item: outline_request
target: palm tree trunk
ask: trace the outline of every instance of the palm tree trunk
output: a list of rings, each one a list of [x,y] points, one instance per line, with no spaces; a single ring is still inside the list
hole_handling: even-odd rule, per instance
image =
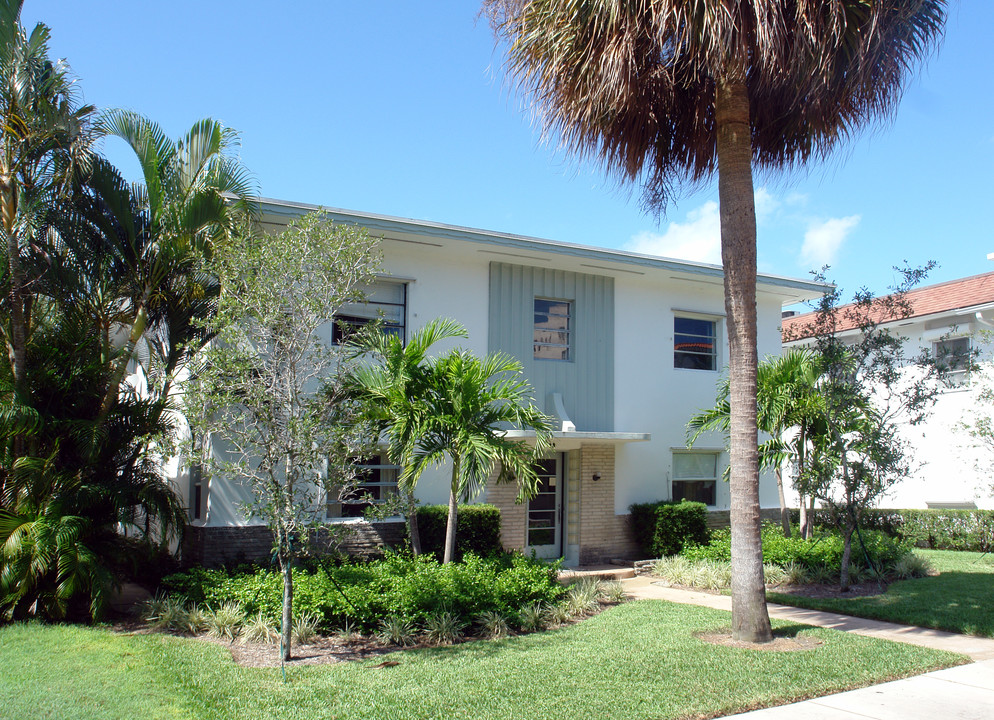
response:
[[[716,82],[715,114],[716,122],[722,257],[729,345],[730,419],[730,457],[732,601],[732,635],[735,640],[750,642],[768,642],[773,639],[766,605],[760,527],[757,409],[757,379],[756,232],[749,106],[744,70]]]
[[[776,467],[775,474],[777,484],[781,523],[785,538],[791,538],[790,514],[786,504],[783,481],[782,470],[780,467]]]
[[[128,340],[116,365],[112,370],[97,419],[97,426],[101,426],[106,419],[113,405],[119,394],[121,383],[124,379],[128,364],[132,358],[134,349],[147,328],[148,318],[146,307],[148,300],[148,292],[142,300],[129,334]]]
[[[459,461],[458,457],[453,457],[453,466],[446,531],[445,544],[443,560],[443,564],[448,564],[454,560],[456,535],[458,490],[459,485],[458,481],[459,475]]]
[[[7,240],[8,268],[10,283],[9,296],[11,330],[8,351],[11,368],[15,402],[24,405],[28,404],[27,391],[27,320],[25,312],[26,282],[21,262],[19,236],[15,229],[16,218],[18,210],[18,199],[16,181],[9,173],[5,173],[0,180],[2,223]],[[12,438],[12,460],[16,460],[25,455],[25,438],[21,433]]]
[[[420,538],[417,514],[417,507],[413,492],[407,493],[408,509],[407,518],[408,516],[408,529],[413,555],[416,557],[422,555],[422,550]]]

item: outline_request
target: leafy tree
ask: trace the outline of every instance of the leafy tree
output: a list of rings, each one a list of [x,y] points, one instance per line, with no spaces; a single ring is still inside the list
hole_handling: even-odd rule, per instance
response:
[[[890,332],[886,325],[912,316],[914,310],[907,293],[923,280],[934,263],[918,268],[896,268],[902,279],[890,294],[878,298],[864,288],[856,293],[853,303],[839,307],[841,289],[835,288],[820,299],[811,323],[789,330],[784,340],[805,342],[817,356],[820,372],[814,388],[819,404],[812,403],[818,421],[797,451],[807,453],[794,481],[801,494],[816,498],[831,508],[844,538],[844,559],[840,581],[843,591],[849,587],[848,562],[853,534],[857,532],[863,512],[907,473],[911,449],[896,430],[900,424],[917,425],[926,418],[940,391],[946,367],[927,351],[910,358],[906,351],[907,337]],[[815,276],[824,283],[823,272]]]
[[[496,471],[496,482],[518,482],[520,500],[534,494],[538,479],[533,463],[550,448],[551,433],[547,418],[541,413],[530,398],[531,387],[523,377],[521,363],[504,353],[492,353],[481,359],[466,350],[456,349],[434,359],[427,356],[428,349],[441,339],[467,336],[464,327],[451,320],[434,320],[414,334],[407,348],[401,348],[399,340],[386,338],[366,344],[379,357],[379,361],[354,369],[353,383],[359,395],[379,411],[379,428],[388,435],[390,456],[404,467],[399,480],[407,492],[411,492],[426,469],[451,462],[449,505],[443,563],[449,563],[454,558],[458,501],[469,502],[480,494]],[[506,436],[507,427],[536,432],[533,446]]]
[[[334,224],[319,212],[293,222],[281,233],[271,236],[249,233],[234,237],[213,260],[222,288],[218,311],[209,327],[216,339],[203,354],[186,405],[197,437],[209,431],[215,451],[204,458],[209,470],[251,488],[253,497],[245,513],[264,520],[274,535],[274,553],[283,577],[282,654],[290,659],[293,597],[292,564],[307,548],[311,529],[321,517],[329,497],[346,490],[355,477],[354,460],[367,455],[371,432],[361,421],[360,407],[347,396],[341,385],[346,355],[331,345],[333,315],[344,304],[361,297],[361,288],[372,280],[378,261],[374,242],[364,230]]]
[[[646,205],[660,211],[680,180],[698,184],[717,174],[729,350],[733,635],[738,640],[767,642],[772,638],[764,593],[758,491],[756,300],[756,233],[753,170],[780,171],[823,157],[863,124],[892,112],[911,69],[936,44],[944,21],[945,0],[823,0],[801,3],[776,0],[770,2],[662,0],[634,3],[617,0],[482,0],[499,37],[507,42],[510,71],[540,107],[546,130],[559,135],[564,146],[579,156],[594,155],[625,181],[643,181]]]

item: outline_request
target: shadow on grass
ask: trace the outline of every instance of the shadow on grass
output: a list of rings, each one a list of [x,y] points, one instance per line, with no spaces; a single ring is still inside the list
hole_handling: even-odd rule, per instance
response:
[[[769,593],[768,598],[773,602],[905,624],[989,637],[994,637],[994,605],[990,600],[994,595],[994,573],[982,571],[978,572],[948,571],[935,576],[895,582],[882,595],[848,598],[819,598]]]

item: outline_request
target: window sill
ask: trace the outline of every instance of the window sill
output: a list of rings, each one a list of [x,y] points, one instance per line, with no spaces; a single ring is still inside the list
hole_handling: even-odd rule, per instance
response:
[[[401,522],[405,522],[405,518],[401,516],[390,516],[392,517],[380,518],[371,520],[363,517],[351,517],[327,518],[323,520],[323,524],[334,525],[367,524],[381,524]]]

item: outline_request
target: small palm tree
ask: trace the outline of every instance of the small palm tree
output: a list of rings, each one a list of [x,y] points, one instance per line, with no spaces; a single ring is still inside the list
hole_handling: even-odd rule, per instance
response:
[[[757,367],[757,421],[759,430],[771,436],[758,446],[760,468],[774,470],[777,481],[782,525],[786,537],[790,536],[789,512],[786,507],[781,467],[788,459],[797,462],[799,472],[803,472],[806,447],[815,429],[824,426],[824,401],[817,388],[821,371],[819,358],[808,349],[791,348],[782,356],[766,360]],[[730,425],[729,383],[726,378],[719,386],[715,406],[694,415],[688,423],[688,445],[693,445],[705,431],[718,431],[728,435]]]
[[[530,399],[531,388],[522,375],[521,363],[504,353],[489,354],[482,360],[466,350],[455,349],[438,358],[426,357],[432,344],[444,338],[466,337],[465,328],[451,320],[437,320],[414,335],[408,348],[402,348],[398,338],[385,338],[368,346],[379,351],[382,362],[355,370],[354,382],[359,394],[377,408],[381,429],[388,435],[391,458],[403,466],[399,482],[410,493],[427,468],[452,462],[447,525],[443,563],[454,559],[458,501],[468,501],[478,496],[496,472],[496,482],[517,481],[521,499],[533,495],[539,481],[533,463],[548,452],[551,442],[550,423]],[[530,446],[521,440],[507,438],[506,431],[511,428],[535,431],[535,441]]]

